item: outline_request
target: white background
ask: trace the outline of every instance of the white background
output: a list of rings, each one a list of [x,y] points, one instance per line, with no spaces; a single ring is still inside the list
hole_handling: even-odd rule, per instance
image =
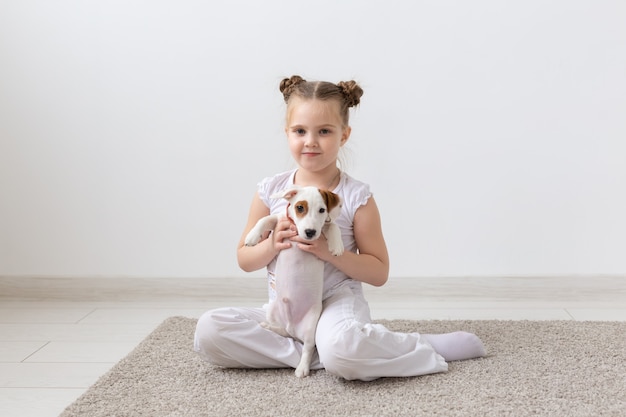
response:
[[[293,167],[283,135],[284,105],[277,85],[283,77],[298,73],[308,79],[359,80],[365,92],[360,107],[353,115],[346,170],[353,176],[370,184],[379,205],[392,263],[392,277],[626,274],[626,4],[622,1],[330,1],[300,2],[296,1],[0,0],[0,276],[227,277],[246,275],[236,265],[235,250],[256,185],[261,178]]]

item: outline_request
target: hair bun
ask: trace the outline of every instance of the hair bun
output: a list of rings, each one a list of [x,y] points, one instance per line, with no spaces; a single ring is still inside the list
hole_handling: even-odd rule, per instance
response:
[[[289,98],[299,84],[307,81],[298,75],[294,75],[289,78],[284,78],[281,82],[279,88],[284,97],[286,103],[289,99]]]
[[[356,106],[360,103],[360,99],[363,94],[363,90],[355,81],[351,80],[352,81],[340,81],[337,85],[341,90],[345,98],[345,101],[348,107],[352,107]]]

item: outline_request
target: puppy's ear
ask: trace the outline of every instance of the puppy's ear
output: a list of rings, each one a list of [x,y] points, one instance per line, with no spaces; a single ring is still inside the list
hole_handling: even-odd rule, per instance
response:
[[[341,205],[341,200],[340,196],[330,191],[326,190],[319,190],[320,194],[321,194],[327,209],[328,213],[328,221],[332,221],[336,219],[340,213]]]
[[[296,186],[294,186],[289,188],[271,195],[272,200],[273,199],[278,199],[283,198],[287,200],[289,200],[294,196],[300,191],[300,187]]]

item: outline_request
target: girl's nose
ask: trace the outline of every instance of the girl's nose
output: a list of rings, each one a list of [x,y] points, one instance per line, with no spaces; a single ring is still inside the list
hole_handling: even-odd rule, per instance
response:
[[[315,134],[311,133],[307,135],[305,139],[305,146],[316,146],[317,142],[317,138]]]

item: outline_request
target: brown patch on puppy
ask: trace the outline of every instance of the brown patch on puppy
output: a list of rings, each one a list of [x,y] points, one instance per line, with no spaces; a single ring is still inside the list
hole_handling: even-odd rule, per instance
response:
[[[326,190],[322,190],[320,189],[319,191],[325,203],[326,207],[329,212],[340,204],[340,199],[338,195],[330,191]]]
[[[305,217],[309,210],[309,206],[308,201],[304,200],[303,200],[296,202],[294,205],[294,210],[297,217]]]

